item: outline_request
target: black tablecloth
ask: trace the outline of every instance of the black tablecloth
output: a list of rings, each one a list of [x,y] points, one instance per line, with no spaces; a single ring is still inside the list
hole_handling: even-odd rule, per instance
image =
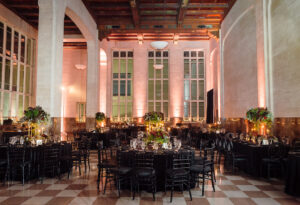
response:
[[[158,191],[160,191],[164,190],[165,184],[165,178],[166,170],[170,168],[171,164],[172,157],[173,151],[165,151],[163,152],[154,152],[154,167],[156,175],[156,187]],[[121,150],[117,151],[122,153],[119,154],[123,155],[122,158],[123,160],[124,158],[124,165],[129,166],[131,166],[135,151],[119,151]],[[192,151],[192,158],[194,158],[194,150],[190,150]],[[194,187],[194,184],[191,184],[191,188]]]
[[[262,145],[260,146],[242,142],[234,142],[234,150],[237,152],[246,156],[248,161],[240,166],[241,169],[252,176],[259,177],[266,177],[267,171],[266,173],[265,167],[262,167],[262,160],[263,158],[267,158],[269,157],[268,153],[269,145]],[[286,156],[288,152],[289,147],[288,146],[284,146],[284,154],[282,157]]]
[[[22,132],[12,131],[14,132],[9,131],[7,132],[3,132],[2,136],[3,140],[3,142],[1,143],[5,144],[9,142],[9,138],[15,136],[23,136],[28,134],[28,132]]]
[[[27,146],[26,148],[25,155],[26,161],[29,160],[31,164],[30,177],[32,179],[38,178],[39,169],[38,171],[39,165],[43,159],[43,146]],[[51,146],[60,146],[61,153],[60,157],[69,156],[73,155],[72,154],[72,145],[68,143],[63,143],[61,144],[54,144]],[[60,168],[60,172],[62,173],[66,173],[68,170],[67,164],[66,163],[62,163]],[[0,147],[0,158],[5,158],[6,156],[5,149],[2,145],[2,147]]]
[[[101,133],[85,132],[78,132],[77,134],[79,137],[78,141],[79,140],[80,140],[85,136],[91,140],[91,149],[97,149],[97,142],[99,141],[103,141],[103,146],[105,147],[109,146],[109,133],[107,132]]]
[[[300,197],[300,155],[289,155],[288,159],[286,176],[285,191],[287,193],[294,196]]]

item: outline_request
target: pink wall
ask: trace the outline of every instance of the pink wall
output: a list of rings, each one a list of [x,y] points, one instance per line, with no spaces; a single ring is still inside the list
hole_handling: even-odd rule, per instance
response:
[[[66,89],[62,90],[62,96],[64,104],[64,117],[71,118],[76,118],[76,102],[86,102],[86,69],[80,70],[75,67],[76,64],[87,65],[87,51],[84,49],[80,49],[64,48],[63,53],[63,76],[62,85]]]

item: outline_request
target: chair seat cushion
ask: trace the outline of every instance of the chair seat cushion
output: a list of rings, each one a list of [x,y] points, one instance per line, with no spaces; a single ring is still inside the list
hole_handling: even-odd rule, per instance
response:
[[[118,174],[124,175],[129,174],[132,170],[132,168],[130,167],[115,167],[111,169],[112,172]]]
[[[172,169],[168,169],[166,172],[167,175],[172,177],[176,177],[185,176],[189,174],[189,172],[187,170],[183,169],[178,169],[174,170]]]
[[[202,173],[203,171],[203,165],[192,165],[190,168],[191,172]],[[211,172],[211,166],[205,166],[204,168],[204,172],[207,173],[207,172]]]
[[[147,177],[155,175],[155,170],[153,169],[140,168],[135,171],[135,175],[138,177]]]

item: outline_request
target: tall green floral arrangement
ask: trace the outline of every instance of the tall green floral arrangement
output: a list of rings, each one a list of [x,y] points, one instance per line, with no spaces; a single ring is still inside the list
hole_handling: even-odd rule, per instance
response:
[[[144,117],[144,121],[148,123],[159,123],[163,121],[164,119],[164,114],[160,112],[150,112],[146,113]]]
[[[255,128],[258,129],[259,125],[262,123],[264,123],[269,129],[272,125],[272,116],[271,112],[266,109],[268,108],[261,108],[257,107],[259,108],[253,108],[247,111],[246,116],[249,121],[254,124]]]
[[[39,123],[47,122],[49,119],[49,114],[45,112],[41,106],[38,106],[34,107],[30,107],[26,110],[24,112],[24,117],[20,120],[24,122]]]
[[[105,120],[105,114],[102,112],[97,112],[95,115],[95,120],[99,122],[101,122]]]

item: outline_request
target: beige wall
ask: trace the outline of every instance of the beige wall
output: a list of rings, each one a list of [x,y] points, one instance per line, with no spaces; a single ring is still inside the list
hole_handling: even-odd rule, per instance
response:
[[[256,44],[256,30],[255,7],[255,1],[251,0],[238,0],[223,22],[221,28],[222,59],[223,77],[223,88],[222,113],[224,118],[235,118],[244,117],[246,112],[249,108],[256,107],[258,102],[257,91],[257,67]]]
[[[272,0],[270,10],[271,8],[271,45],[272,49],[271,53],[272,57],[273,83],[274,117],[300,117],[300,11],[300,0],[290,0],[286,1],[280,0]]]

